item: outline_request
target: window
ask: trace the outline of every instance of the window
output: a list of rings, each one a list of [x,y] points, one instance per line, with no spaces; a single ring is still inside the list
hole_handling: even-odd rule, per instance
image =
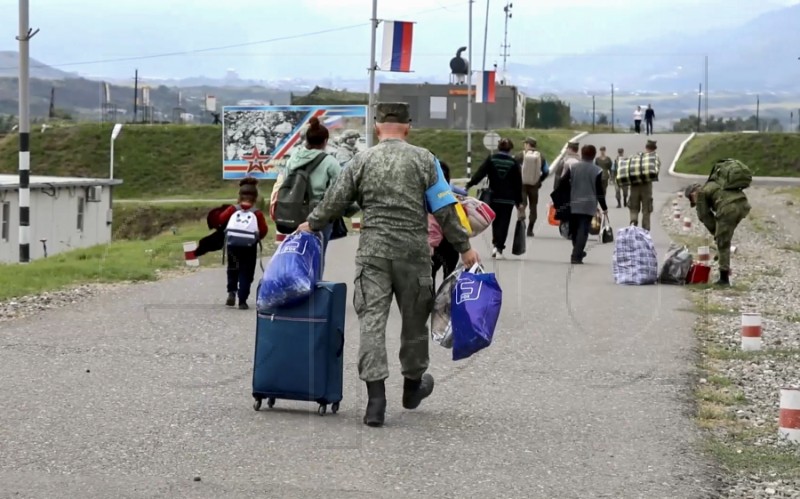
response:
[[[78,231],[83,231],[84,229],[85,202],[85,197],[79,197],[78,200],[77,226]]]
[[[430,97],[430,119],[445,120],[447,119],[447,97]]]
[[[11,207],[9,202],[2,202],[2,214],[0,232],[0,236],[3,241],[9,241],[10,233],[10,215]]]

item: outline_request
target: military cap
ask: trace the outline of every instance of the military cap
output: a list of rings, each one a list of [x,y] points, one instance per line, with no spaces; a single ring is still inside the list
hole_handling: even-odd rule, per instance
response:
[[[657,147],[656,141],[652,140],[647,140],[646,144],[646,148],[655,150]]]
[[[535,147],[537,146],[537,142],[535,138],[531,137],[527,137],[524,141],[524,143],[531,146],[531,147]]]
[[[408,104],[403,102],[384,102],[376,104],[376,121],[379,123],[399,123],[406,124],[411,122],[410,112]]]
[[[567,146],[570,148],[578,148],[580,144],[579,142],[568,142]]]
[[[695,207],[695,203],[692,199],[691,196],[694,192],[702,187],[700,183],[694,183],[685,188],[684,192],[684,196],[691,201],[690,202],[691,207]]]

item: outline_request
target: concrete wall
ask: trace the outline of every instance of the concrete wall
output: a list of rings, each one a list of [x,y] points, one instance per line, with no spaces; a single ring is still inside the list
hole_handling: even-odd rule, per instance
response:
[[[467,129],[467,85],[411,84],[388,84],[384,83],[379,86],[378,101],[407,102],[410,107],[414,127],[419,128]],[[524,128],[524,97],[515,87],[496,85],[496,103],[487,104],[472,102],[472,126],[474,130],[509,128]]]
[[[109,243],[111,239],[111,225],[107,224],[107,213],[110,206],[110,187],[104,185],[100,202],[87,202],[87,189],[83,187],[55,187],[55,195],[52,191],[36,189],[31,191],[31,260],[44,257],[43,245],[40,240],[47,239],[48,256],[73,249]],[[0,263],[16,263],[19,259],[18,233],[19,227],[19,214],[18,195],[15,190],[0,190],[0,217],[5,202],[10,209],[8,240],[4,239],[0,232]],[[83,231],[78,229],[78,207],[80,198],[84,199]]]

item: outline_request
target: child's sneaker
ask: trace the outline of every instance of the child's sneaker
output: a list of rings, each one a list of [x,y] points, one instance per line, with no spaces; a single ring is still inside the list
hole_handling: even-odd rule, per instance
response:
[[[231,307],[235,306],[236,300],[236,298],[235,293],[228,293],[228,296],[226,302],[226,306]]]

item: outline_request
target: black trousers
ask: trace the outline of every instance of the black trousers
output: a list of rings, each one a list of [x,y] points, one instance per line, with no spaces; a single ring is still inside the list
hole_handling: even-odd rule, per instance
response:
[[[228,259],[227,268],[227,293],[236,293],[240,302],[246,301],[249,296],[256,268],[258,256],[258,247],[255,245],[251,247],[227,247],[227,255]]]
[[[653,134],[653,121],[651,120],[646,120],[646,134],[649,135]]]
[[[460,255],[450,243],[446,239],[442,239],[441,243],[434,249],[434,253],[432,257],[432,276],[434,283],[434,288],[436,288],[436,275],[441,268],[443,272],[443,280],[447,278],[455,269],[458,264]]]
[[[505,249],[505,245],[508,235],[512,215],[515,208],[513,204],[499,203],[491,203],[490,206],[495,213],[496,217],[492,224],[492,244],[497,250],[501,252]]]
[[[637,134],[641,132],[641,120],[635,120],[634,124],[635,126],[635,131]]]
[[[569,226],[571,239],[573,244],[572,259],[574,261],[583,261],[583,255],[588,240],[589,232],[593,216],[589,215],[573,214],[570,218]]]

